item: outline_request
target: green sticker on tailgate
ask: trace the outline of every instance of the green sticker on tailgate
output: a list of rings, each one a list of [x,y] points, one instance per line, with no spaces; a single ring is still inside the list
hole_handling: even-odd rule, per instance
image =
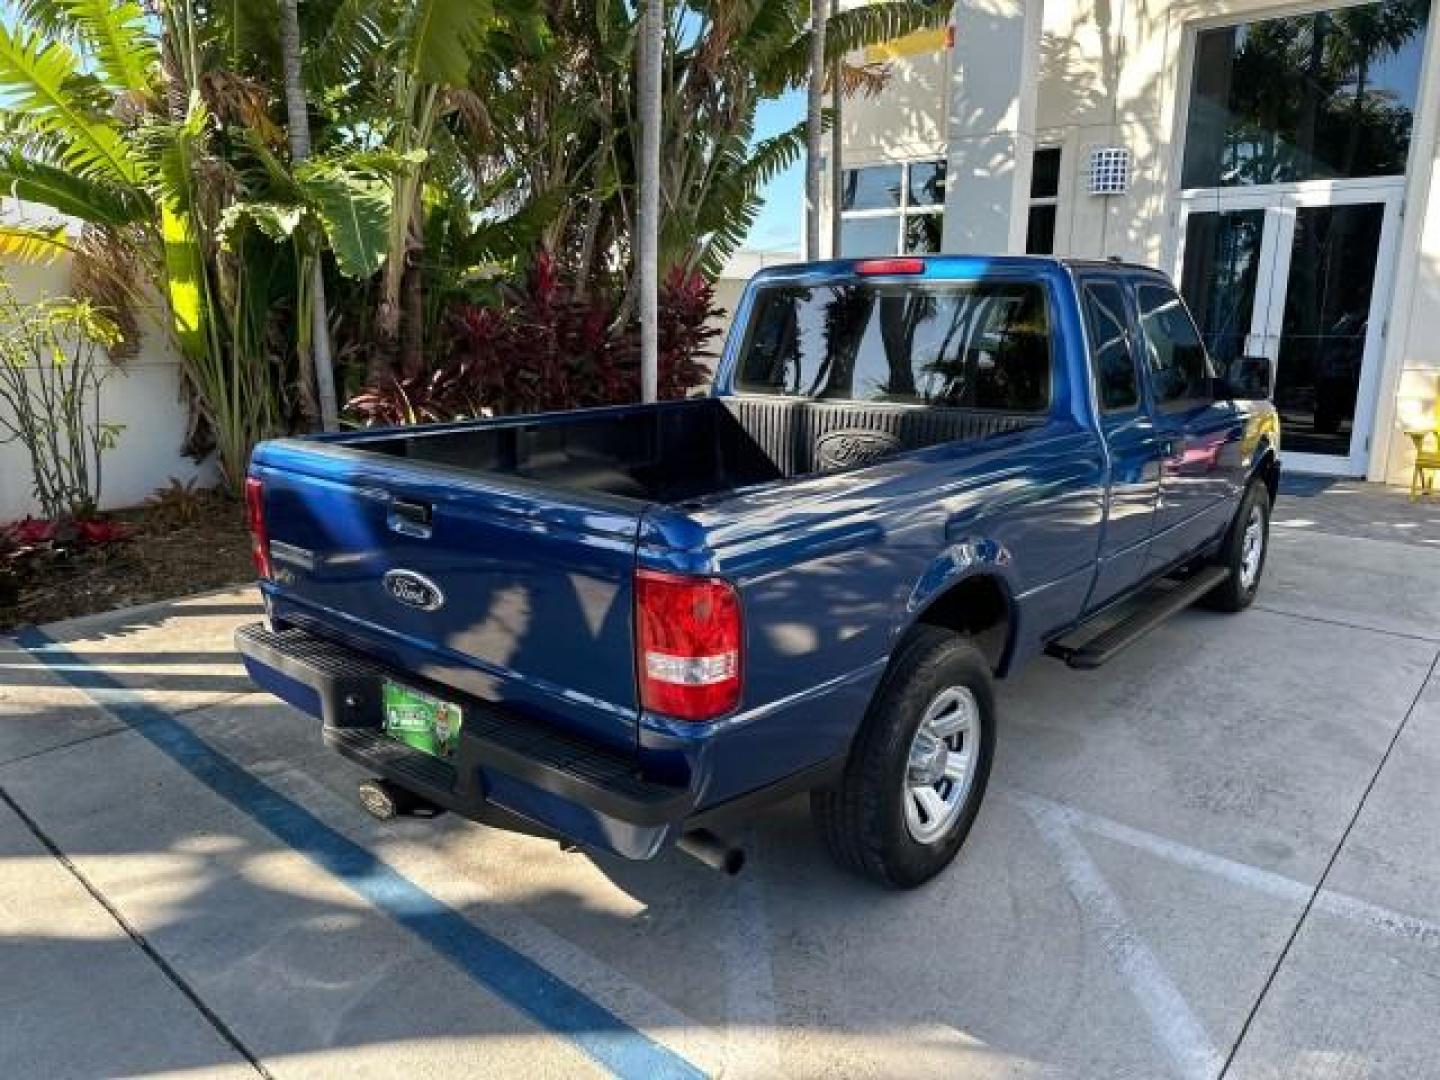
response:
[[[387,680],[383,684],[382,694],[384,729],[387,735],[418,750],[442,758],[453,757],[463,719],[462,707]]]

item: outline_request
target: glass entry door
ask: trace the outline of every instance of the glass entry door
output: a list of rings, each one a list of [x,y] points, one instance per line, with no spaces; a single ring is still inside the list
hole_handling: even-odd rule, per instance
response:
[[[1335,475],[1364,475],[1367,462],[1384,329],[1382,321],[1401,193],[1398,186],[1289,185],[1283,190],[1226,191],[1186,196],[1181,223],[1180,279],[1182,291],[1221,371],[1243,356],[1266,356],[1272,363],[1275,404],[1281,416],[1285,467]]]

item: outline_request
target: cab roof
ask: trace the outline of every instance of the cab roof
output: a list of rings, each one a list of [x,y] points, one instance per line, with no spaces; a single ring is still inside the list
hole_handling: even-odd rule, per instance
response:
[[[1067,258],[1047,255],[980,255],[943,254],[939,255],[897,256],[856,259],[840,259],[786,264],[764,268],[753,277],[755,281],[828,281],[869,277],[936,281],[968,279],[990,275],[1032,275],[1040,277],[1062,274],[1075,270],[1093,270],[1120,271],[1164,278],[1162,271],[1142,264],[1112,259]],[[903,264],[917,264],[918,269],[886,269],[883,264]]]

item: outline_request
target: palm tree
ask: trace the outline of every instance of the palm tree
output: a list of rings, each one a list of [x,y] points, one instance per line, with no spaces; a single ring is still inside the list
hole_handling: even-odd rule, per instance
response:
[[[637,276],[639,280],[639,307],[641,339],[641,382],[642,402],[654,402],[658,396],[658,306],[660,194],[661,188],[660,151],[663,93],[661,78],[665,36],[664,0],[645,0],[641,46],[640,74],[642,149],[638,179],[639,190]]]
[[[844,60],[837,54],[831,63],[829,76],[832,93],[831,104],[832,109],[830,151],[830,257],[837,257],[842,253],[841,234],[841,205],[843,189],[842,149],[843,137],[841,113],[842,109]],[[834,17],[839,11],[839,0],[831,0],[830,17]]]
[[[810,58],[807,92],[805,198],[805,250],[807,260],[813,261],[819,258],[821,158],[824,86],[826,79],[826,49],[825,44],[828,0],[810,0]]]
[[[313,385],[323,431],[338,429],[338,415],[330,343],[323,265],[316,252],[307,250],[302,256],[303,265],[300,271],[302,297],[300,323],[302,365],[308,355],[310,372],[302,371],[301,383],[307,390]],[[298,0],[280,0],[280,45],[292,162],[303,163],[312,155],[307,102],[302,72]],[[310,313],[308,342],[305,338],[305,318],[302,310],[307,307]],[[309,296],[303,295],[307,277]]]

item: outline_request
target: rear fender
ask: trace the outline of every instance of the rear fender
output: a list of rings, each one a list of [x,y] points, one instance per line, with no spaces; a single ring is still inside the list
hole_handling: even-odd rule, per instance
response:
[[[997,541],[986,538],[971,538],[951,544],[934,559],[909,592],[904,614],[894,627],[893,636],[896,641],[916,623],[931,621],[945,599],[968,583],[986,579],[997,587],[1004,603],[1007,633],[994,658],[996,673],[1003,674],[1007,667],[1018,627],[1018,612],[1014,601],[1015,589],[1013,560],[1009,550]]]

